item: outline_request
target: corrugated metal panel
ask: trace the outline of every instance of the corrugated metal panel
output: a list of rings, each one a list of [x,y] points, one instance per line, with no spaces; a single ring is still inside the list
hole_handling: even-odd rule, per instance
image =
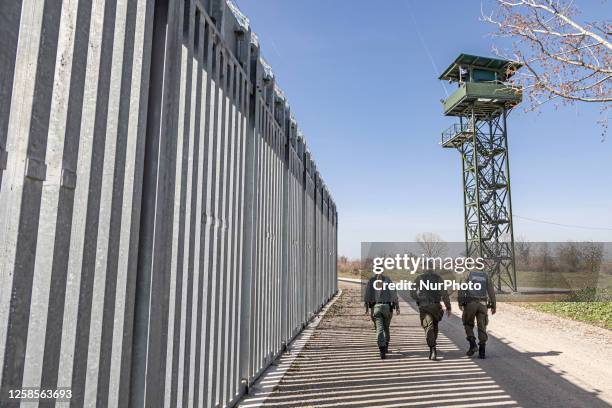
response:
[[[129,384],[132,316],[138,242],[147,89],[151,22],[151,5],[146,2],[116,0],[96,1],[27,1],[3,1],[0,20],[1,79],[0,150],[7,160],[0,183],[0,356],[2,395],[9,389],[73,387],[72,406],[82,406],[98,399],[103,406],[117,401],[125,383]]]
[[[73,399],[58,406],[230,406],[336,291],[335,265],[337,213],[271,72],[262,59],[245,20],[237,20],[223,0],[46,0],[6,1],[0,12],[0,98],[6,102],[0,108],[0,368],[1,393],[23,387],[72,388]]]
[[[305,269],[307,277],[306,281],[305,294],[307,301],[307,319],[311,318],[316,308],[316,254],[315,250],[316,246],[315,235],[315,192],[314,169],[314,164],[310,156],[310,153],[306,153],[305,157],[307,166],[305,176],[305,185],[306,189],[305,194],[304,217],[305,233],[304,251],[305,255]]]

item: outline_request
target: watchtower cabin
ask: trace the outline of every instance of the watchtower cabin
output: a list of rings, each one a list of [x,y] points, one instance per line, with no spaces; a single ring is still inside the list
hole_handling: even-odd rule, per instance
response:
[[[507,82],[522,65],[512,61],[464,54],[460,54],[454,62],[440,75],[439,79],[458,84],[458,89],[445,100],[443,101],[444,115],[459,117],[459,123],[444,132],[442,140],[443,147],[458,147],[468,135],[470,123],[480,119],[485,119],[500,115],[511,109],[522,101],[522,89]]]

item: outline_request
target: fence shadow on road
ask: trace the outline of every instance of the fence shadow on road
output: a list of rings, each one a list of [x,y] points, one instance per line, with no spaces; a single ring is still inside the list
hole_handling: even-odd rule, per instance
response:
[[[572,406],[609,407],[593,393],[588,392],[566,380],[532,358],[543,353],[519,353],[499,339],[490,338],[490,359],[482,360],[466,358],[464,348],[465,341],[460,319],[454,316],[442,322],[438,348],[441,359],[433,363],[427,359],[428,350],[415,308],[402,302],[402,314],[392,320],[390,352],[386,360],[380,360],[371,319],[362,312],[359,289],[355,286],[348,286],[341,297],[316,329],[296,358],[285,356],[278,361],[279,366],[287,365],[284,374],[267,376],[260,381],[256,390],[242,402],[241,407],[395,407],[428,406],[470,407],[503,406],[545,407]],[[528,376],[520,375],[527,372],[532,373]]]

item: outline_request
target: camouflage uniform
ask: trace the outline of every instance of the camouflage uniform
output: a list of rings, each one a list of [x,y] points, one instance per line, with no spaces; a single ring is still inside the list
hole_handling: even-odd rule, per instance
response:
[[[427,290],[421,287],[422,282],[428,282],[431,284],[437,284],[443,282],[442,278],[432,270],[428,270],[415,280],[415,290],[410,290],[410,295],[417,303],[419,310],[421,325],[424,330],[427,343],[430,348],[430,353],[429,358],[435,360],[437,355],[436,347],[438,334],[438,323],[442,320],[444,313],[440,303],[441,299],[443,302],[447,311],[451,311],[451,306],[449,296],[445,289],[435,290]]]
[[[374,283],[378,278],[381,282],[378,287],[383,287],[381,283],[392,283],[391,279],[382,275],[376,275],[369,280],[365,289],[364,299],[366,311],[371,310],[371,317],[375,324],[377,341],[380,351],[381,358],[384,359],[388,350],[390,338],[390,325],[394,309],[399,312],[399,304],[396,290],[391,290],[386,287],[382,290],[378,290],[374,288]]]
[[[474,333],[474,321],[475,319],[478,331],[478,339],[479,345],[478,349],[480,358],[485,358],[485,344],[488,339],[486,328],[488,324],[488,308],[492,309],[494,314],[496,307],[496,300],[494,288],[490,278],[483,272],[471,272],[466,279],[467,282],[477,282],[481,283],[481,287],[480,291],[471,291],[467,290],[458,292],[458,303],[463,308],[462,319],[467,339],[470,345],[467,355],[470,356],[474,354],[476,350],[476,345]]]

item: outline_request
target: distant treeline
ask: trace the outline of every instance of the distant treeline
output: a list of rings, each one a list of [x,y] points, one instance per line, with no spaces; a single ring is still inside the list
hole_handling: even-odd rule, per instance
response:
[[[604,258],[604,243],[590,242],[537,243],[523,242],[515,242],[515,254],[516,266],[518,270],[527,270],[539,272],[583,272],[612,274],[612,263]]]
[[[552,243],[519,241],[515,241],[515,259],[517,271],[546,272],[582,272],[612,275],[612,261],[609,252],[610,246],[606,247],[600,242],[558,242]],[[357,258],[351,259],[345,256],[338,256],[338,272],[346,276],[353,275],[357,278],[360,274],[360,270],[371,270],[372,264],[372,258],[362,260]],[[440,248],[430,255],[445,257],[445,251],[444,245],[439,245]],[[383,253],[378,256],[391,256]]]

